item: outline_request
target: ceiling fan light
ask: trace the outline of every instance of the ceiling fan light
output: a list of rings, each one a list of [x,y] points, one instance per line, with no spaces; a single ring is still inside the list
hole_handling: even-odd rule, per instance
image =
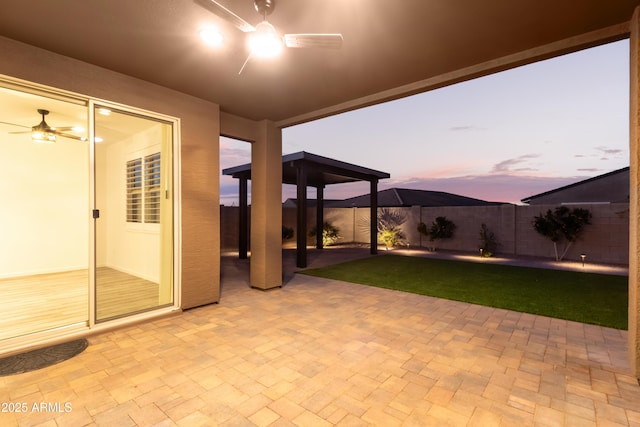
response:
[[[252,55],[256,57],[265,58],[271,58],[280,54],[283,49],[283,44],[282,40],[272,25],[265,20],[256,26],[256,31],[249,36],[249,47]]]
[[[32,141],[36,143],[47,144],[51,144],[56,142],[56,136],[54,133],[50,132],[35,131],[31,133],[32,139]]]

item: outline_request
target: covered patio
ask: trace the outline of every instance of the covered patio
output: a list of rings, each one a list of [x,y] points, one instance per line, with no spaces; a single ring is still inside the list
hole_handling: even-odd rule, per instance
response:
[[[41,371],[3,378],[0,387],[1,402],[72,402],[72,413],[41,412],[0,413],[1,425],[239,425],[348,425],[361,424],[403,425],[639,425],[640,390],[640,139],[640,0],[605,2],[599,0],[447,2],[407,0],[405,8],[388,1],[283,2],[271,19],[280,32],[340,33],[345,37],[342,51],[291,51],[271,68],[253,61],[241,77],[237,68],[247,59],[243,34],[227,22],[230,47],[216,53],[196,39],[200,23],[216,17],[192,0],[154,1],[4,0],[0,6],[0,72],[11,85],[46,87],[178,119],[180,194],[176,271],[182,314],[133,324],[90,338],[90,347],[78,357]],[[629,47],[630,242],[628,332],[297,275],[283,286],[281,242],[282,132],[284,128],[443,87],[628,37]],[[249,279],[235,279],[220,251],[219,184],[220,134],[252,144],[252,259]],[[257,19],[251,1],[219,0],[244,19]],[[48,20],[23,19],[37,11]],[[254,292],[247,285],[273,291]],[[45,345],[45,339],[27,345]]]

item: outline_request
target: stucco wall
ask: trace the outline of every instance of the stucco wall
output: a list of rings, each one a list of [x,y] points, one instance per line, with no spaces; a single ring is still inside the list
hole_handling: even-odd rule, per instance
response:
[[[219,231],[219,144],[220,126],[218,105],[150,83],[5,38],[0,37],[0,74],[52,87],[180,118],[181,122],[181,205],[182,225],[181,242],[182,282],[181,305],[185,309],[219,300],[220,260]]]

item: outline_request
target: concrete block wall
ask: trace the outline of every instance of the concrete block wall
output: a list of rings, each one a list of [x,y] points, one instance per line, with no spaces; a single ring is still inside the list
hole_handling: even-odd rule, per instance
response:
[[[588,261],[618,264],[628,264],[629,246],[629,203],[617,203],[615,204],[587,204],[579,206],[589,210],[592,214],[591,224],[587,226],[579,239],[570,248],[564,259],[580,260],[580,254],[586,254]],[[557,205],[518,206],[516,224],[517,245],[515,253],[519,255],[553,258],[554,256],[553,244],[538,234],[533,230],[532,223],[534,217],[545,213],[548,209],[554,210]]]
[[[532,222],[535,216],[543,214],[549,209],[555,209],[557,205],[519,206],[507,204],[496,206],[456,207],[438,207],[432,208],[416,206],[401,208],[379,208],[398,210],[405,214],[406,220],[401,227],[409,246],[471,252],[480,251],[480,230],[483,223],[494,233],[498,246],[496,254],[551,258],[555,257],[552,243],[533,230]],[[580,238],[568,251],[564,259],[578,261],[584,252],[587,261],[628,265],[629,225],[629,203],[613,204],[596,204],[580,205],[592,212],[592,219]],[[342,237],[339,242],[369,244],[369,208],[326,208],[324,214],[325,220],[338,228]],[[430,225],[438,216],[444,216],[455,223],[456,228],[453,238],[432,242],[416,230],[420,222]],[[237,227],[238,207],[223,207],[221,214],[222,230],[221,234],[222,246],[224,250],[237,250]],[[283,224],[294,229],[297,236],[295,208],[283,208]],[[308,231],[315,226],[315,209],[308,209]],[[295,247],[295,238],[282,243],[284,247]],[[314,245],[313,241],[309,240],[309,245]]]

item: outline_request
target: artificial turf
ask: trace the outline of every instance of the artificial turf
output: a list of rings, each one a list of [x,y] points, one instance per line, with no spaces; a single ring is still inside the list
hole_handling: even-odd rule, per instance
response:
[[[561,270],[555,270],[471,262],[446,260],[385,254],[380,256],[347,262],[322,268],[303,270],[303,274],[403,291],[453,300],[529,313],[626,330],[628,326],[628,277]]]

